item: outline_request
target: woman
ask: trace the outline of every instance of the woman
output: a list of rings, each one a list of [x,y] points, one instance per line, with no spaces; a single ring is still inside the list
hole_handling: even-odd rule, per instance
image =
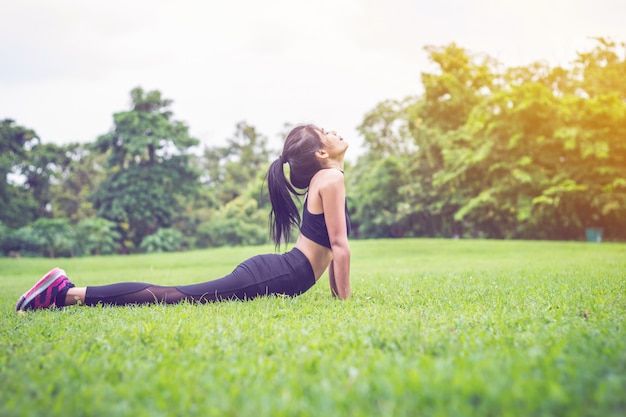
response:
[[[345,301],[350,295],[350,251],[348,241],[350,224],[347,212],[343,172],[344,156],[349,144],[333,131],[329,132],[312,125],[295,127],[286,138],[282,153],[270,166],[267,176],[268,187],[272,208],[270,213],[271,236],[278,248],[282,242],[288,242],[293,225],[301,229],[294,248],[288,253],[259,255],[244,261],[231,274],[219,279],[198,284],[177,286],[161,286],[137,282],[127,282],[101,286],[76,287],[69,280],[62,269],[54,268],[17,301],[16,311],[80,304],[92,306],[101,303],[107,305],[192,302],[211,302],[232,299],[247,300],[272,294],[297,296],[311,288],[328,267],[331,294]],[[307,191],[301,219],[291,194],[301,195],[296,189]],[[284,164],[290,167],[289,181],[284,174]]]

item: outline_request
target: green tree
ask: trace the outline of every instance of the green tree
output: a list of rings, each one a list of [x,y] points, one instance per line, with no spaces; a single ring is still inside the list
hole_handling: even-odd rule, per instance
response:
[[[418,97],[408,97],[403,100],[386,100],[380,103],[372,110],[366,113],[362,122],[357,129],[364,139],[364,144],[368,150],[368,155],[371,156],[376,160],[382,157],[391,156],[400,156],[414,153],[417,149],[410,131],[410,123],[411,123],[409,111],[417,103]]]
[[[10,119],[0,120],[0,220],[13,229],[19,228],[35,220],[38,215],[38,206],[31,192],[19,182],[24,182],[23,169],[28,160],[28,153],[30,149],[39,143],[39,139],[33,130],[17,125]]]
[[[375,219],[379,229],[374,235],[379,235],[385,227],[388,235],[397,235],[391,228],[391,223],[406,236],[445,236],[460,235],[460,223],[454,220],[454,214],[463,203],[465,190],[451,183],[436,182],[434,177],[444,169],[444,153],[451,144],[451,133],[463,128],[474,108],[487,99],[490,93],[496,89],[495,62],[486,56],[475,56],[454,44],[439,48],[431,46],[425,48],[435,68],[435,72],[422,74],[425,93],[418,97],[409,97],[401,101],[384,101],[366,115],[359,129],[369,150],[365,158],[359,161],[370,165],[382,157],[393,155],[401,166],[402,175],[387,177],[390,183],[386,186],[381,179],[373,180],[377,185],[360,185],[356,187],[358,201],[369,198],[365,190],[369,188],[370,192],[387,188],[394,191],[395,208],[390,206],[379,212],[375,210],[360,219],[366,223]],[[367,238],[373,229],[363,228],[363,236]],[[390,205],[387,196],[385,202],[380,204]],[[386,221],[380,222],[384,212]]]
[[[448,133],[449,142],[444,149],[444,167],[434,177],[438,186],[447,186],[462,190],[459,208],[454,219],[464,222],[486,237],[509,237],[577,239],[582,237],[584,226],[604,226],[612,237],[618,237],[623,226],[626,177],[626,150],[623,139],[626,132],[626,100],[615,87],[619,84],[614,78],[624,67],[624,53],[617,53],[615,44],[601,42],[592,53],[581,54],[578,64],[573,69],[552,68],[539,64],[507,70],[500,78],[501,89],[491,94],[489,98],[475,106],[463,127]],[[603,90],[598,86],[606,86],[612,90]]]
[[[213,188],[218,200],[222,203],[226,203],[243,194],[250,183],[266,171],[269,164],[269,152],[267,137],[257,132],[256,128],[242,121],[237,124],[234,136],[227,139],[227,146],[205,148],[204,156],[205,176],[204,181],[205,185]]]
[[[475,109],[465,126],[450,136],[450,142],[443,153],[445,168],[435,175],[436,183],[461,190],[460,206],[454,218],[469,225],[474,232],[486,237],[497,238],[519,237],[521,224],[530,218],[533,198],[546,182],[545,170],[554,164],[554,154],[545,152],[559,119],[559,106],[552,90],[538,82],[527,82],[518,86],[514,85],[495,94],[485,103]]]
[[[141,88],[136,88],[131,91],[132,106],[131,110],[114,114],[114,130],[98,138],[93,148],[108,155],[108,165],[114,172],[101,182],[92,197],[98,216],[122,224],[128,224],[128,229],[121,228],[126,243],[137,247],[144,237],[163,227],[170,227],[173,215],[181,208],[181,200],[197,191],[198,184],[196,172],[189,163],[190,148],[198,144],[197,140],[189,136],[187,127],[183,122],[172,120],[172,113],[169,108],[173,101],[162,98],[159,91],[144,92]]]
[[[580,239],[586,226],[603,226],[609,238],[626,239],[626,121],[625,45],[598,38],[598,46],[590,52],[579,54],[576,62],[570,68],[552,67],[539,63],[501,70],[490,57],[472,55],[454,44],[438,48],[428,46],[429,57],[438,69],[423,75],[424,95],[401,102],[385,101],[367,115],[361,128],[369,151],[361,160],[376,168],[375,161],[391,155],[402,165],[402,180],[398,184],[398,177],[382,175],[378,177],[358,176],[365,183],[356,185],[357,198],[362,199],[386,187],[394,192],[400,203],[358,218],[364,224],[389,213],[384,228],[399,223],[408,235],[459,235],[463,229],[471,235],[500,238],[539,238]]]
[[[399,189],[406,183],[405,173],[400,158],[389,156],[388,157],[362,165],[365,169],[358,170],[354,173],[354,177],[351,181],[350,191],[351,199],[357,199],[358,203],[355,207],[355,214],[350,218],[356,235],[370,238],[391,237],[403,237],[408,230],[404,226],[399,214],[402,209],[402,197]]]
[[[90,144],[70,144],[65,147],[69,163],[65,165],[59,174],[58,179],[51,187],[51,201],[53,217],[65,217],[70,219],[73,224],[96,216],[96,212],[89,198],[95,191],[108,173],[105,167],[106,163],[106,155],[90,151]]]
[[[38,205],[38,215],[41,217],[52,217],[51,202],[53,198],[51,190],[52,186],[56,183],[60,176],[62,171],[70,164],[71,160],[67,151],[66,147],[50,143],[46,144],[39,143],[34,145],[28,153],[28,157],[26,162],[22,168],[22,173],[26,179],[26,185],[32,194]]]
[[[422,81],[424,92],[420,110],[420,117],[431,127],[435,127],[445,131],[449,131],[457,129],[464,125],[469,115],[476,105],[482,102],[494,88],[494,67],[498,64],[488,56],[473,55],[463,48],[452,43],[444,47],[428,46],[424,48],[429,53],[429,60],[436,65],[436,71],[432,73],[422,73]]]

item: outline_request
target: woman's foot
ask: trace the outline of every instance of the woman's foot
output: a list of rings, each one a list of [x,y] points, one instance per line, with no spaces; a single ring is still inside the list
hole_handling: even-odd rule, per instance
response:
[[[68,290],[74,286],[66,276],[65,271],[59,268],[54,268],[45,275],[28,291],[20,297],[15,307],[16,311],[22,311],[32,309],[40,309],[58,306],[63,307],[63,303],[57,304],[57,296],[62,295],[62,300]]]

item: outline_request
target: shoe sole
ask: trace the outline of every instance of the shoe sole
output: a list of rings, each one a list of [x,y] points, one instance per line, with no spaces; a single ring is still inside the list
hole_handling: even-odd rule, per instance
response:
[[[23,307],[27,305],[39,295],[43,292],[47,290],[59,277],[65,275],[65,271],[57,267],[51,270],[45,275],[27,292],[21,296],[17,303],[15,307],[16,311],[23,311]]]

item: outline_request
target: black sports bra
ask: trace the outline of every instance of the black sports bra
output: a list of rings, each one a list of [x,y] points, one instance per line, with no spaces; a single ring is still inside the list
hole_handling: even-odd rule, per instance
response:
[[[328,248],[331,248],[331,246],[327,228],[325,221],[324,213],[314,214],[310,213],[308,209],[308,195],[304,202],[303,215],[300,231],[304,236],[319,244]],[[345,214],[346,218],[347,235],[349,236],[351,231],[351,225],[348,212],[347,201],[346,202]]]

